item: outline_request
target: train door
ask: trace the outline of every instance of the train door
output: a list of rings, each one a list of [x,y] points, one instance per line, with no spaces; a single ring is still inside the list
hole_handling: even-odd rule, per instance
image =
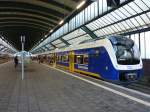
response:
[[[72,51],[70,52],[69,53],[69,70],[70,72],[74,72],[74,52]]]

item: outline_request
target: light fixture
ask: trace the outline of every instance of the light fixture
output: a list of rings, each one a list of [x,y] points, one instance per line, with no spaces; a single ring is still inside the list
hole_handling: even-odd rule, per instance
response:
[[[60,26],[64,21],[65,20],[61,20],[59,23]]]
[[[51,33],[52,31],[53,33],[53,29],[52,28],[49,32]]]
[[[76,8],[77,9],[81,8],[85,3],[86,1],[85,0],[81,2]]]
[[[47,35],[44,36],[47,37]]]

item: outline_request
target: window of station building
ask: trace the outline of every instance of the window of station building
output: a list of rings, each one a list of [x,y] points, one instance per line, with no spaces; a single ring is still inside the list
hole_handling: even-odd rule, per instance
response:
[[[150,36],[150,31],[146,31],[148,32],[143,32],[139,34],[140,33],[134,34],[130,36],[132,40],[133,40],[138,47],[139,49],[140,47],[140,52],[142,60],[143,59],[150,59],[150,55],[149,48],[150,50],[149,42],[150,44],[150,39],[149,34]]]
[[[141,55],[141,58],[145,59],[146,57],[146,51],[145,38],[145,33],[143,32],[144,33],[140,33],[140,43],[141,53],[140,51]]]
[[[134,39],[136,46],[137,44],[137,46],[140,51],[139,40],[139,34],[135,34],[134,37],[135,41]]]
[[[145,33],[145,40],[146,52],[146,59],[150,59],[150,51],[149,53],[150,49],[150,44],[149,46],[150,42],[150,31],[146,32]]]
[[[139,43],[139,34],[132,34],[131,37],[132,40],[134,41],[140,51],[139,46],[140,48]]]

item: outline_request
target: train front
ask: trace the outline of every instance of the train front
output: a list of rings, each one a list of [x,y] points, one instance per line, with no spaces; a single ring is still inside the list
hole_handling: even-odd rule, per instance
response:
[[[120,36],[113,36],[108,39],[111,41],[114,51],[115,51],[116,60],[115,62],[117,63],[113,63],[116,65],[114,65],[118,72],[119,76],[119,80],[123,82],[134,82],[140,79],[141,79],[142,75],[143,67],[142,60],[140,56],[140,53],[137,46],[134,42],[134,41],[128,38]]]

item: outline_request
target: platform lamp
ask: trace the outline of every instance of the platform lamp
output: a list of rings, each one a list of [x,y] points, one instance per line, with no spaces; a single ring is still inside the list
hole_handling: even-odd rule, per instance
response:
[[[24,53],[23,55],[25,41],[25,36],[21,36],[21,40],[22,48],[22,80],[24,80]]]

